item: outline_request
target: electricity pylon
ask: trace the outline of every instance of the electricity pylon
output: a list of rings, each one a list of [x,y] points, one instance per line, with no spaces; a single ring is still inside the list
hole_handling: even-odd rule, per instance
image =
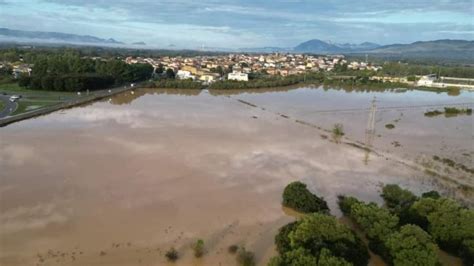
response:
[[[369,113],[369,114],[366,131],[365,134],[366,139],[365,143],[367,148],[364,161],[366,165],[368,162],[369,155],[370,151],[371,146],[372,148],[372,143],[375,136],[375,119],[377,107],[376,106],[376,98],[374,95]]]

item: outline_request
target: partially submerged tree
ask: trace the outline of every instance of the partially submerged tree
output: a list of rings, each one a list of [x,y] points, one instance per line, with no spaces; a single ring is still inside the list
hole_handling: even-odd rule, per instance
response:
[[[334,217],[318,213],[313,213],[304,217],[301,221],[287,225],[280,229],[279,234],[275,239],[280,256],[273,259],[270,265],[355,265],[367,265],[369,256],[367,249],[361,240],[351,229],[337,221]],[[324,264],[328,261],[347,263],[345,264]]]
[[[390,235],[385,243],[385,245],[390,255],[390,259],[393,264],[403,266],[419,265],[434,266],[439,265],[438,255],[437,257],[438,247],[433,241],[429,234],[424,231],[419,227],[415,225],[406,225],[401,227],[399,231]]]
[[[283,205],[287,207],[291,208],[297,211],[305,213],[318,212],[328,213],[329,209],[325,200],[321,198],[310,192],[307,188],[306,184],[298,181],[295,181],[286,186],[283,193]]]

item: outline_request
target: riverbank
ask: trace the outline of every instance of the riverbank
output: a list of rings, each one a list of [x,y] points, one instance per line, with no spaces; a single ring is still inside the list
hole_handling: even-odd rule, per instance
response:
[[[60,103],[38,108],[30,111],[25,110],[25,107],[20,104],[13,114],[4,118],[0,118],[0,128],[16,122],[35,117],[48,114],[62,109],[66,109],[92,102],[124,92],[136,88],[134,87],[121,86],[113,89],[108,90],[96,91],[92,92],[88,95],[83,96],[78,98],[72,98]],[[22,108],[21,112],[16,112],[21,108]],[[17,93],[21,93],[20,89]]]

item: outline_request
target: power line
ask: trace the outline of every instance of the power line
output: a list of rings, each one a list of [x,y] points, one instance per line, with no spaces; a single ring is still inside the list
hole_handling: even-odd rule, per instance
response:
[[[474,105],[474,103],[470,103],[464,102],[465,103],[433,104],[422,105],[402,106],[395,106],[379,107],[376,109],[381,110],[403,109],[411,109],[422,108],[435,107],[456,106],[463,106]],[[355,112],[359,111],[362,112],[366,112],[371,110],[371,108],[355,108],[351,109],[340,109],[322,110],[318,110],[305,113],[306,114],[323,113],[344,112]]]

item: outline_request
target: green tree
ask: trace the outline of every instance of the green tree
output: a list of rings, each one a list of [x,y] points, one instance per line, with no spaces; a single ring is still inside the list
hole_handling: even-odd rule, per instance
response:
[[[401,230],[390,235],[385,243],[385,245],[390,255],[391,261],[394,266],[435,266],[439,264],[438,257],[438,248],[429,235],[419,227],[415,225],[405,225],[399,229]]]
[[[320,198],[312,193],[308,190],[306,184],[296,181],[287,185],[284,190],[283,195],[283,205],[287,207],[291,208],[304,213],[319,212],[328,213],[329,209],[326,202],[323,198]]]
[[[362,202],[353,197],[343,196],[345,195],[339,195],[338,198],[338,204],[342,212],[346,215],[350,215],[351,211],[353,205],[357,203],[361,203]]]
[[[399,220],[397,216],[392,214],[386,209],[380,208],[374,203],[364,204],[366,203],[355,203],[352,207],[350,216],[364,231],[370,241],[369,246],[374,252],[385,258],[388,256],[387,251],[384,246],[385,241],[390,234],[396,231]]]
[[[165,71],[164,69],[164,65],[160,63],[157,68],[156,67],[155,73],[160,75]]]
[[[275,237],[275,243],[277,250],[280,254],[283,254],[291,250],[291,242],[289,236],[290,232],[291,232],[296,228],[297,224],[297,222],[292,222],[280,228],[278,233]]]
[[[339,257],[355,265],[367,265],[369,256],[367,249],[359,237],[345,225],[338,222],[334,217],[318,213],[306,215],[289,234],[290,241],[292,250],[302,248],[309,251],[309,253],[315,257],[319,257],[321,250],[324,248],[328,249],[334,256]]]
[[[318,266],[352,266],[353,264],[347,261],[342,258],[334,256],[329,250],[324,248],[323,250],[322,248],[318,261]]]
[[[395,214],[399,216],[401,224],[405,224],[409,222],[410,218],[409,217],[409,209],[414,202],[418,199],[413,193],[407,190],[401,188],[397,185],[393,184],[383,186],[383,191],[381,195],[390,211]]]
[[[166,78],[170,79],[174,79],[175,77],[175,72],[172,70],[174,69],[168,68],[165,73]]]

